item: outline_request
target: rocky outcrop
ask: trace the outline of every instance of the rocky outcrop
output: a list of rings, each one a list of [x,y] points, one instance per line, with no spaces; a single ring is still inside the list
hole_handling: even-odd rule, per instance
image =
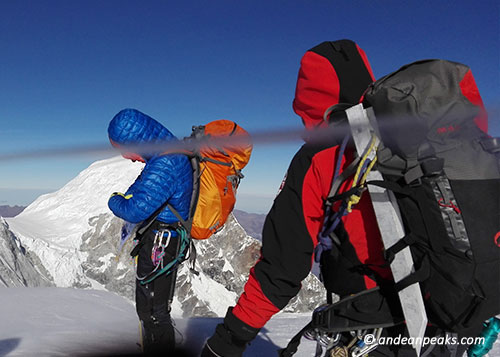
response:
[[[45,269],[39,258],[25,249],[19,240],[9,229],[8,225],[3,218],[0,218],[0,286],[9,287],[46,287],[54,285],[51,276]]]
[[[182,264],[178,272],[175,297],[175,303],[181,308],[183,316],[223,316],[226,308],[236,302],[236,298],[241,294],[251,268],[259,258],[261,245],[259,241],[249,236],[231,215],[222,230],[207,240],[194,242],[197,255],[195,271],[191,270],[187,261]],[[103,214],[92,218],[89,223],[93,228],[83,235],[81,251],[87,255],[87,259],[82,266],[87,277],[107,290],[115,292],[131,300],[134,300],[135,282],[135,270],[134,263],[129,254],[133,246],[130,239],[119,252],[119,239],[122,221],[109,214]],[[311,274],[303,283],[303,288],[297,297],[292,300],[285,310],[297,312],[310,311],[322,302],[324,295],[322,284]]]

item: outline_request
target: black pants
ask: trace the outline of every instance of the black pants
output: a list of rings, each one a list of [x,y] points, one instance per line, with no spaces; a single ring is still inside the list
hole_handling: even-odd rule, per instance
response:
[[[136,310],[142,325],[142,336],[144,352],[148,354],[158,354],[173,350],[175,346],[175,336],[170,314],[170,300],[172,299],[175,285],[175,271],[168,274],[163,274],[156,278],[152,282],[142,285],[140,280],[136,279]],[[160,222],[155,222],[143,236],[142,240],[144,244],[141,248],[138,255],[137,272],[137,277],[144,277],[151,273],[155,268],[151,258],[152,251],[156,232],[165,228],[164,224]],[[165,266],[177,256],[178,237],[172,237],[169,244],[165,250],[165,255],[163,260]]]

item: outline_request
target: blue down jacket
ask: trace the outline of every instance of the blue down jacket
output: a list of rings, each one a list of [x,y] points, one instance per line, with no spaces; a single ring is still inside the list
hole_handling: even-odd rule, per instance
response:
[[[143,171],[123,195],[113,195],[108,202],[108,206],[115,215],[129,222],[138,223],[148,218],[163,204],[167,201],[175,208],[185,220],[188,216],[189,208],[192,190],[192,168],[187,156],[180,154],[161,155],[160,152],[141,156],[145,162]],[[108,135],[113,144],[118,147],[125,144],[152,143],[159,141],[178,140],[172,133],[161,124],[152,118],[134,109],[124,109],[113,118],[108,127]],[[179,221],[174,214],[166,207],[160,214],[157,219],[166,223],[171,223]]]

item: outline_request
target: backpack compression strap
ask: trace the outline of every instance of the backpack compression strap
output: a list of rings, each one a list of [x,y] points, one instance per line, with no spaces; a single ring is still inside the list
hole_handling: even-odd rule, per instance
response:
[[[387,287],[376,287],[344,298],[333,304],[329,304],[325,306],[321,306],[314,311],[312,319],[299,333],[292,338],[287,347],[279,351],[279,357],[289,357],[296,353],[302,336],[308,331],[314,330],[318,336],[323,333],[334,334],[360,330],[376,329],[394,326],[403,323],[404,319],[398,299],[397,294],[392,290]]]

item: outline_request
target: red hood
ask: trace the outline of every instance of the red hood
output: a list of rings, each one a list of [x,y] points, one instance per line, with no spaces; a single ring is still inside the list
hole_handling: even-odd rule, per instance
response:
[[[348,39],[332,42],[324,42],[306,52],[302,59],[297,81],[295,96],[293,103],[293,109],[302,119],[307,129],[325,125],[323,115],[326,109],[338,103],[347,103],[354,104],[358,103],[367,86],[374,81],[372,70],[365,53],[358,45]]]

